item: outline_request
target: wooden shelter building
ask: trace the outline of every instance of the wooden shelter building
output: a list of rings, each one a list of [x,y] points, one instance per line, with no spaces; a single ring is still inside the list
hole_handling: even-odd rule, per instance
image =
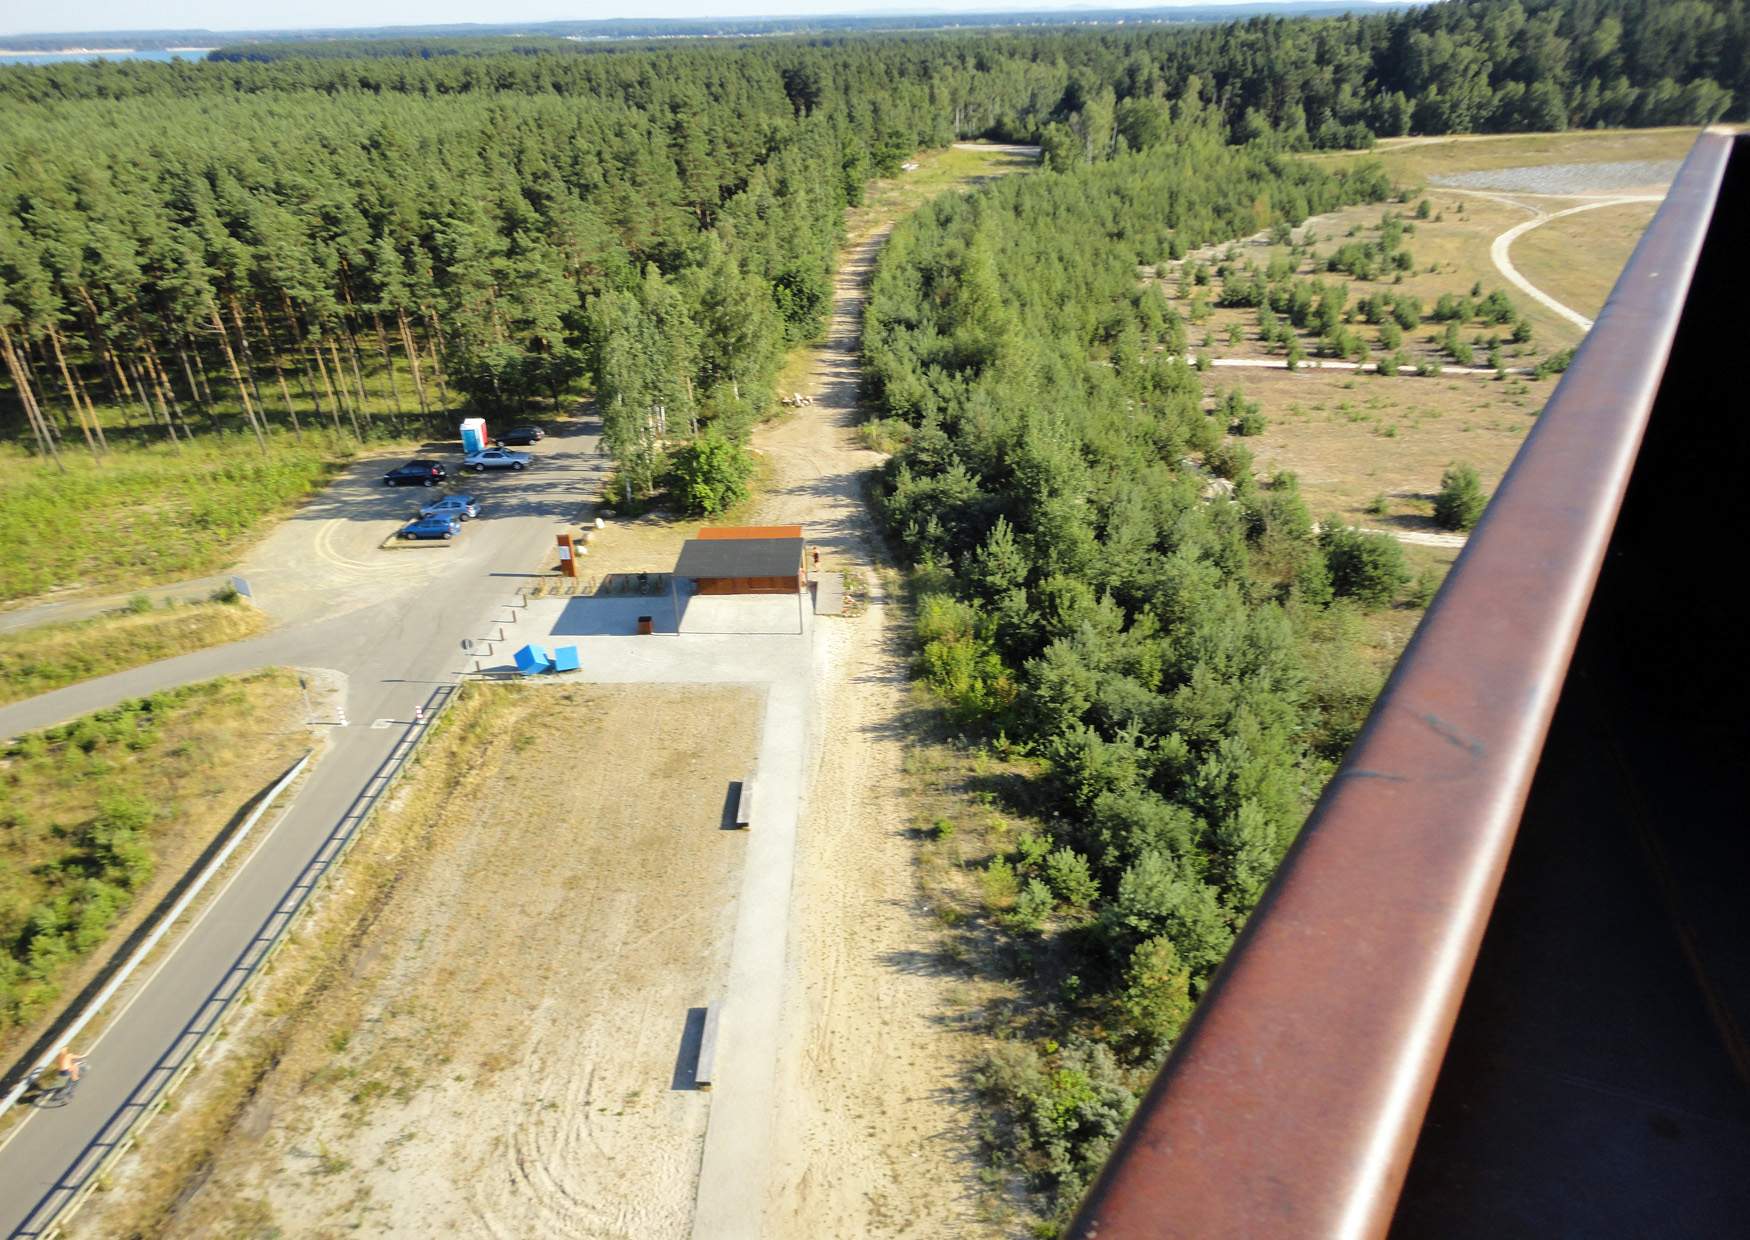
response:
[[[805,546],[801,525],[758,527],[709,527],[701,529],[697,538],[686,541],[673,571],[675,577],[692,580],[696,593],[706,595],[759,594],[799,594],[806,589]]]

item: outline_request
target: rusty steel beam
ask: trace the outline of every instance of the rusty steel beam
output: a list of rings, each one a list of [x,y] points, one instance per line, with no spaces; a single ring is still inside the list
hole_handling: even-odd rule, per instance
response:
[[[1359,739],[1328,788],[1067,1233],[1080,1240],[1144,1237],[1370,1237],[1386,1233],[1519,825],[1520,816],[1653,406],[1734,145],[1730,132],[1711,129],[1699,138],[1582,346],[1392,675]]]

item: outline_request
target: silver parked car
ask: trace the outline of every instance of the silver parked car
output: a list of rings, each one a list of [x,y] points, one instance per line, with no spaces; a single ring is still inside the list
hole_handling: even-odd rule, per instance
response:
[[[511,469],[520,471],[526,468],[532,458],[529,454],[511,451],[499,448],[490,448],[469,454],[464,457],[464,466],[477,472],[483,472],[489,469]]]
[[[478,499],[472,495],[456,493],[445,496],[435,501],[421,506],[419,512],[422,517],[447,516],[460,520],[472,519],[479,515]]]

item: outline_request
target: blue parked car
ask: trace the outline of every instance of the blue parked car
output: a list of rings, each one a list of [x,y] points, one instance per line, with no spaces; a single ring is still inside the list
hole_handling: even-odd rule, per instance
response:
[[[460,493],[447,495],[431,503],[422,505],[419,510],[420,517],[449,516],[464,521],[478,516],[479,512],[478,502],[475,496]]]
[[[400,537],[404,539],[453,539],[460,527],[460,520],[450,515],[421,516],[400,529]]]

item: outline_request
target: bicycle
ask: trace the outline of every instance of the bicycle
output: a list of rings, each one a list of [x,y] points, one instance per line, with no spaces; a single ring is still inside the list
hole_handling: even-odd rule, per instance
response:
[[[68,1104],[75,1095],[80,1081],[89,1070],[86,1066],[89,1056],[79,1056],[74,1061],[78,1071],[77,1075],[65,1072],[57,1072],[58,1080],[56,1084],[42,1091],[38,1097],[38,1106],[56,1106]]]

